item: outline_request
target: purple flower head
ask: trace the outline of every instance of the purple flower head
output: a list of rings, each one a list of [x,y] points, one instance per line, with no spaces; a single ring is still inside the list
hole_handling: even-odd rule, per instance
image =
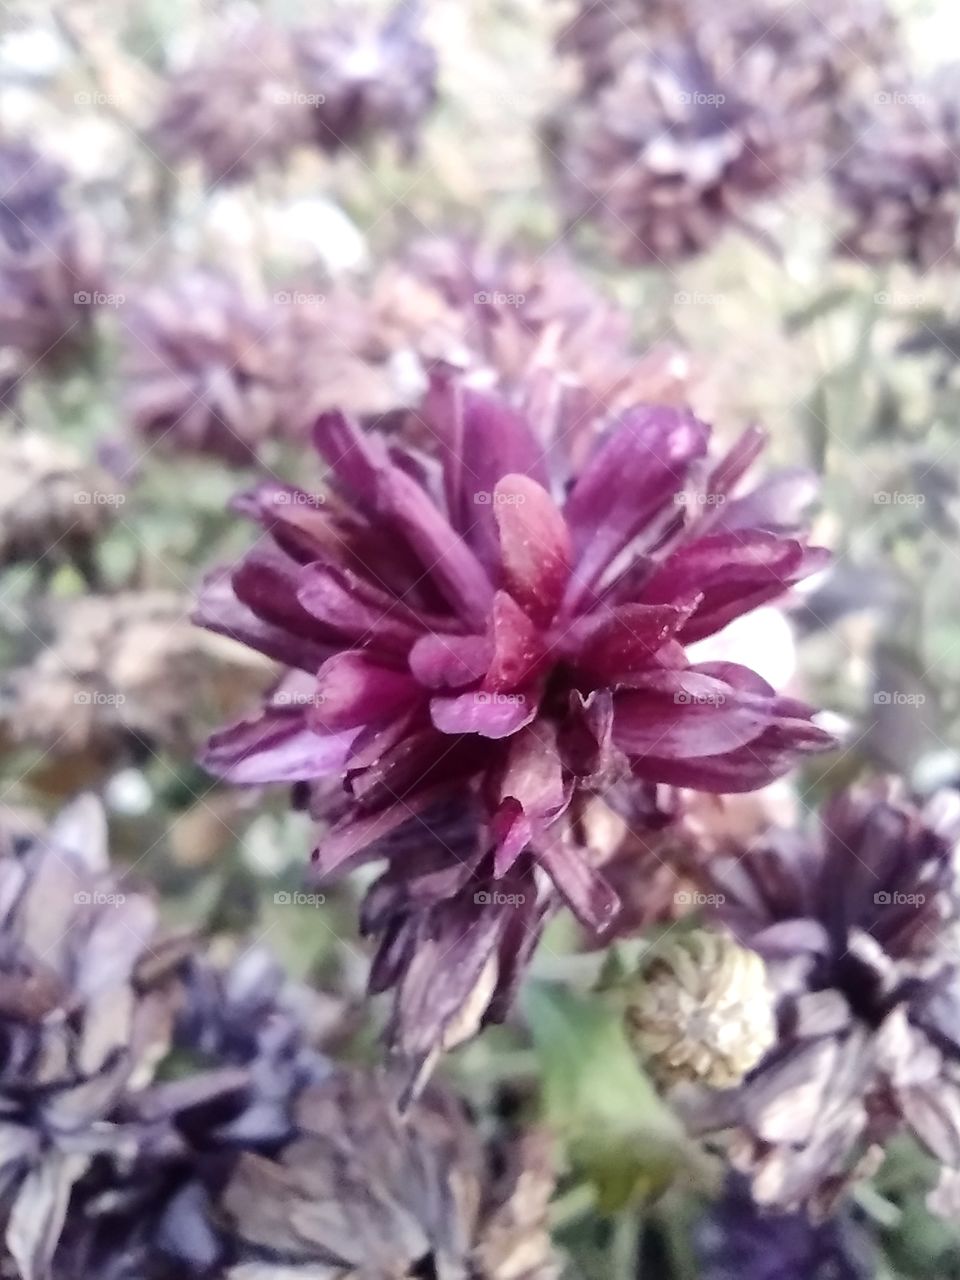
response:
[[[778,1016],[778,1040],[739,1087],[684,1101],[693,1124],[701,1131],[732,1131],[731,1157],[748,1177],[757,1201],[777,1208],[829,1212],[851,1182],[869,1174],[872,1158],[897,1131],[911,1132],[954,1178],[960,1167],[960,970],[955,949],[959,910],[955,866],[960,820],[956,796],[945,792],[931,797],[921,810],[890,780],[881,779],[836,795],[824,808],[816,831],[773,829],[746,848],[736,845],[710,862],[711,889],[720,889],[718,917],[741,941],[763,957]]]
[[[688,412],[640,405],[625,414],[599,438],[580,474],[569,478],[556,443],[546,444],[523,415],[494,397],[437,380],[421,413],[439,448],[429,458],[362,433],[341,414],[324,415],[315,426],[315,444],[329,467],[329,488],[319,496],[277,484],[261,485],[240,504],[270,535],[238,567],[210,582],[198,616],[201,623],[250,645],[292,668],[259,716],[215,735],[205,754],[207,768],[236,783],[341,779],[339,813],[313,856],[325,877],[382,853],[382,841],[402,828],[428,834],[432,814],[446,802],[474,815],[468,852],[448,845],[394,869],[419,909],[428,901],[450,912],[465,893],[464,912],[475,916],[475,896],[504,882],[530,881],[523,900],[533,910],[535,865],[582,920],[595,929],[608,925],[619,905],[583,839],[583,807],[595,794],[666,783],[720,793],[756,789],[832,740],[811,722],[811,710],[733,662],[690,662],[684,648],[781,592],[824,562],[796,531],[797,508],[809,495],[808,477],[788,474],[737,497],[739,481],[761,447],[761,433],[750,429],[719,463],[707,460],[709,429]]]

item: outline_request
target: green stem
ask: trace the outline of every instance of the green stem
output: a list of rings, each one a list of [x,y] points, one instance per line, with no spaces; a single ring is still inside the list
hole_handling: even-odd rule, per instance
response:
[[[611,1245],[611,1263],[610,1274],[611,1280],[641,1280],[641,1259],[640,1252],[643,1235],[643,1224],[638,1214],[633,1209],[626,1209],[615,1220]]]

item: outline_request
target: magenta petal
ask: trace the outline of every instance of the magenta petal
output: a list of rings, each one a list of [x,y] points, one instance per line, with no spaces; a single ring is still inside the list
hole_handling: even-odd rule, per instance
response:
[[[701,592],[704,598],[680,635],[687,644],[714,633],[733,619],[774,598],[825,562],[826,554],[767,532],[752,530],[742,534],[714,533],[681,548],[668,558],[642,587],[640,598],[646,603],[674,601],[680,593]]]
[[[315,446],[328,465],[339,486],[361,506],[372,508],[376,502],[378,478],[382,469],[388,465],[386,450],[382,440],[362,431],[356,424],[339,412],[328,412],[320,415],[313,428],[313,437]]]
[[[413,706],[422,695],[415,680],[407,673],[382,666],[361,651],[347,650],[333,656],[326,661],[319,671],[310,712],[310,723],[318,732],[337,733],[349,729],[388,723]]]
[[[670,408],[640,407],[629,412],[610,432],[594,453],[567,499],[564,514],[573,538],[576,557],[575,576],[582,588],[593,583],[619,552],[623,550],[658,512],[674,507],[676,494],[682,489],[692,464],[706,454],[708,428],[691,414]]]
[[[667,760],[654,756],[645,756],[632,761],[634,775],[650,781],[720,794],[749,792],[764,787],[797,766],[799,754],[825,752],[836,746],[836,740],[829,734],[808,722],[789,721],[781,725],[772,725],[751,742],[726,754],[690,760]]]
[[[522,692],[502,693],[481,690],[450,697],[435,697],[430,702],[431,718],[436,728],[447,734],[478,734],[486,738],[498,739],[512,735],[536,716],[538,708],[538,698]]]
[[[722,754],[751,741],[770,725],[774,714],[773,707],[762,699],[744,696],[726,682],[690,669],[685,672],[660,672],[655,680],[657,686],[622,692],[614,697],[613,743],[628,756],[656,755],[665,758],[693,758]]]
[[[547,721],[535,721],[511,737],[502,773],[496,783],[500,799],[493,830],[497,843],[495,865],[498,876],[504,874],[532,837],[561,814],[569,801],[570,793],[564,784],[563,770],[558,750],[556,729]]]
[[[751,529],[786,532],[798,529],[803,525],[805,513],[817,496],[820,484],[816,473],[804,468],[780,471],[770,476],[744,496],[728,501],[716,511],[715,529],[727,531],[743,531]]]
[[[370,846],[425,810],[445,793],[446,787],[441,785],[423,789],[420,793],[407,796],[404,800],[369,814],[350,816],[323,836],[312,854],[313,873],[316,877],[322,879],[364,860],[364,855]]]
[[[340,414],[324,414],[313,429],[317,446],[327,459],[338,481],[353,495],[372,520],[385,520],[415,553],[426,575],[436,585],[450,605],[476,626],[482,625],[493,596],[493,584],[475,555],[444,516],[428,493],[406,472],[392,463],[381,439],[364,435],[356,425]]]
[[[533,679],[545,659],[542,636],[525,613],[507,593],[498,591],[494,602],[491,623],[491,630],[494,653],[484,681],[488,689],[507,691],[526,685]]]
[[[288,711],[266,711],[258,718],[239,722],[213,735],[199,757],[201,765],[214,775],[238,785],[251,785],[276,782],[290,782],[335,775],[345,768],[355,730],[323,737],[307,728],[303,711],[292,713]]]
[[[569,649],[571,659],[579,670],[603,683],[612,684],[649,665],[652,655],[681,628],[700,601],[696,598],[685,605],[660,605],[628,604],[592,614],[574,624],[559,643],[561,650]]]
[[[492,817],[490,825],[495,844],[494,874],[498,879],[507,874],[525,848],[530,844],[534,834],[533,826],[518,800],[508,796],[499,806]]]
[[[281,552],[271,547],[257,547],[251,551],[233,572],[231,582],[237,599],[265,622],[280,627],[329,652],[330,647],[338,641],[337,633],[313,617],[302,607],[298,599],[298,588],[300,567]]]
[[[252,489],[234,499],[231,508],[258,522],[284,551],[299,563],[308,563],[328,553],[334,537],[324,496],[275,481],[262,481]]]
[[[312,673],[329,655],[330,643],[313,639],[302,631],[291,631],[281,625],[266,621],[237,598],[232,581],[232,570],[220,569],[212,572],[203,581],[192,619],[198,625],[242,643],[276,661]]]
[[[427,575],[434,581],[444,597],[463,619],[474,626],[482,626],[489,611],[494,591],[490,578],[472,550],[449,523],[426,492],[400,469],[393,467],[381,478],[381,508],[415,551]]]
[[[571,553],[569,534],[563,517],[546,490],[527,476],[513,474],[500,479],[494,492],[494,513],[499,530],[503,580],[503,585],[534,622],[544,625],[549,622],[561,602],[570,575]]]
[[[429,431],[441,443],[448,511],[453,525],[490,570],[498,564],[498,540],[493,509],[493,493],[500,478],[511,473],[526,474],[546,487],[548,480],[543,449],[524,417],[498,397],[462,387],[445,376],[434,377],[424,410]]]
[[[458,688],[478,681],[487,671],[493,655],[493,644],[487,636],[463,636],[440,633],[430,633],[417,640],[409,654],[410,670],[422,686],[433,689]]]
[[[557,731],[549,721],[538,721],[519,732],[510,742],[503,771],[498,780],[498,791],[502,798],[512,797],[519,801],[526,813],[539,822],[554,818],[565,808],[568,797],[564,786],[562,765],[557,748]]]
[[[730,449],[712,470],[706,488],[708,493],[716,495],[727,495],[745,474],[762,451],[767,441],[767,433],[759,426],[751,425],[741,435]]]
[[[420,634],[407,607],[350,571],[322,564],[313,564],[300,571],[297,598],[308,614],[324,623],[330,630],[353,644],[375,644],[378,650],[403,655]]]

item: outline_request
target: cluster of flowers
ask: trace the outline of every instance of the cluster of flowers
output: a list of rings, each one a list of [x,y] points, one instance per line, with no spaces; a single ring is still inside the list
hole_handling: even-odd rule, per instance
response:
[[[198,160],[209,184],[243,180],[265,165],[283,164],[298,145],[313,145],[326,153],[363,152],[380,136],[395,135],[408,158],[413,151],[419,125],[436,98],[436,59],[431,46],[420,37],[418,4],[402,0],[383,21],[370,12],[343,12],[332,21],[285,29],[261,19],[245,20],[223,33],[215,48],[207,48],[170,78],[163,107],[152,128],[152,139],[161,155],[172,164]]]
[[[598,220],[608,240],[626,261],[668,265],[709,248],[727,227],[763,234],[752,215],[758,203],[825,173],[846,220],[840,249],[864,262],[903,260],[925,269],[956,250],[956,227],[960,198],[960,167],[953,72],[918,83],[902,65],[892,14],[873,0],[793,5],[774,0],[717,6],[695,2],[676,6],[635,0],[603,3],[585,0],[559,39],[560,51],[573,57],[580,69],[580,90],[547,124],[544,136],[549,165],[572,220]]]
[[[546,1230],[546,1208],[553,1185],[549,1147],[541,1136],[483,1142],[455,1096],[432,1088],[402,1124],[397,1117],[390,1076],[337,1068],[316,1043],[331,1019],[318,994],[288,981],[264,949],[252,945],[221,965],[199,938],[163,931],[151,896],[109,868],[104,811],[92,796],[81,796],[46,831],[23,832],[7,821],[0,830],[0,948],[3,952],[2,1177],[5,1249],[21,1280],[77,1280],[94,1274],[116,1280],[182,1280],[189,1276],[245,1280],[279,1274],[334,1279],[344,1275],[471,1276],[489,1280],[555,1280],[559,1273]]]

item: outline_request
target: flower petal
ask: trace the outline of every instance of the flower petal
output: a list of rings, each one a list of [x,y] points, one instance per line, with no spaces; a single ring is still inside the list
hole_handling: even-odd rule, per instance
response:
[[[629,604],[589,615],[574,625],[560,643],[561,650],[567,650],[576,668],[598,683],[612,685],[630,674],[649,666],[652,655],[673,635],[677,633],[700,601],[695,597],[685,605],[663,605]]]
[[[495,598],[490,622],[493,647],[493,657],[484,679],[484,685],[487,690],[501,692],[523,688],[531,682],[543,663],[545,656],[542,637],[527,615],[506,592],[498,592]]]
[[[350,729],[387,724],[415,705],[422,694],[419,686],[409,673],[382,666],[362,651],[347,650],[330,657],[320,669],[309,713],[310,724],[317,732],[333,734]]]
[[[742,534],[716,533],[680,548],[664,562],[642,587],[640,597],[644,603],[673,602],[680,594],[702,592],[703,600],[680,634],[681,641],[689,643],[714,633],[735,618],[782,594],[788,587],[823,566],[829,554],[763,531],[752,530]]]
[[[705,455],[709,429],[693,415],[671,408],[642,407],[632,410],[605,436],[571,491],[563,511],[572,535],[576,560],[575,575],[580,595],[659,511],[671,509],[693,463]]]
[[[452,697],[435,697],[430,702],[431,719],[436,728],[447,734],[475,734],[494,739],[508,737],[527,724],[537,715],[538,698],[521,692],[502,693],[479,690],[465,693]]]
[[[410,650],[409,665],[413,674],[423,687],[437,689],[463,687],[480,679],[489,668],[493,653],[493,644],[487,636],[461,636],[452,634],[432,633],[419,638]]]
[[[512,474],[499,480],[494,491],[494,513],[499,531],[503,580],[503,585],[535,623],[543,625],[549,622],[561,602],[570,575],[571,551],[569,534],[563,517],[546,490],[527,476]]]
[[[203,767],[213,774],[237,785],[251,785],[275,782],[290,782],[335,775],[344,770],[355,730],[323,737],[308,729],[304,712],[269,710],[258,718],[241,721],[213,735],[199,758]]]
[[[600,932],[606,930],[613,921],[620,907],[620,899],[603,876],[587,859],[586,851],[573,849],[557,827],[552,827],[537,845],[538,858],[572,911],[585,926]]]
[[[439,442],[442,453],[448,510],[451,522],[490,570],[497,566],[500,551],[493,511],[493,493],[500,478],[512,473],[527,475],[545,486],[549,484],[543,447],[532,432],[525,417],[500,398],[467,388],[444,376],[433,378],[423,412],[430,432]]]

